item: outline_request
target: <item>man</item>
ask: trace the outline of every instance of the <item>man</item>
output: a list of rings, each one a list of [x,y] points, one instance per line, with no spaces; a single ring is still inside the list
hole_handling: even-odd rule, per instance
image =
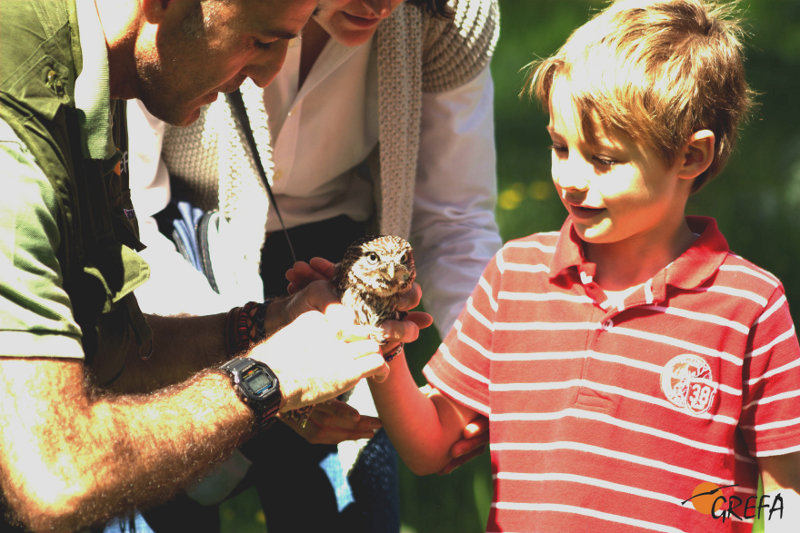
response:
[[[352,326],[352,316],[337,302],[328,283],[316,282],[286,300],[244,306],[222,315],[178,318],[143,317],[131,292],[148,278],[147,267],[133,251],[140,247],[127,187],[124,106],[114,100],[139,97],[152,113],[173,124],[188,124],[196,118],[200,107],[249,78],[265,86],[281,66],[289,39],[298,35],[317,4],[312,0],[4,0],[0,5],[0,159],[9,192],[0,198],[0,447],[0,481],[7,518],[30,530],[76,531],[124,512],[164,500],[193,481],[269,422],[276,410],[285,411],[332,398],[366,376],[383,376],[387,368],[377,344]],[[417,322],[393,322],[386,327],[390,350],[400,341],[411,341],[428,319],[418,313]],[[409,298],[409,308],[419,300],[418,287]]]

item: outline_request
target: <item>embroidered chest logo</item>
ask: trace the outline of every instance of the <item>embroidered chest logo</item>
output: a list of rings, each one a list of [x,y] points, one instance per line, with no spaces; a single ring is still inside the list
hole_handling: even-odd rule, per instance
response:
[[[667,399],[676,406],[685,410],[692,415],[699,415],[707,412],[713,403],[716,395],[717,385],[714,381],[710,367],[706,361],[700,357],[692,354],[682,354],[671,359],[665,366],[661,374],[661,387]]]

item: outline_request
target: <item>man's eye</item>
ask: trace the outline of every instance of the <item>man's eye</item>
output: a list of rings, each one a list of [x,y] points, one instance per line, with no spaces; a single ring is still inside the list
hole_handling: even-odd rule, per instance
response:
[[[274,41],[271,41],[267,42],[263,41],[255,40],[255,47],[261,50],[269,50],[272,46],[274,43]]]

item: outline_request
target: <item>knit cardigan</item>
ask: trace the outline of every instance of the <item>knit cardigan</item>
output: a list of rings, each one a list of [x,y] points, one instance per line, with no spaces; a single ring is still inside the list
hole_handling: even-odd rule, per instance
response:
[[[376,214],[374,231],[409,237],[421,126],[422,92],[441,92],[457,87],[478,75],[488,64],[499,36],[499,8],[496,0],[450,0],[454,16],[451,20],[435,16],[413,5],[402,4],[377,28],[378,118],[379,145],[369,158],[370,174],[377,177],[374,183]],[[228,100],[223,98],[201,110],[201,116],[193,125],[183,128],[168,127],[161,156],[168,167],[176,196],[207,210],[220,209],[220,237],[212,258],[217,280],[222,280],[221,292],[233,298],[250,298],[259,293],[258,267],[264,242],[269,199]],[[262,89],[247,81],[240,89],[261,160],[270,181],[272,176],[271,142]]]

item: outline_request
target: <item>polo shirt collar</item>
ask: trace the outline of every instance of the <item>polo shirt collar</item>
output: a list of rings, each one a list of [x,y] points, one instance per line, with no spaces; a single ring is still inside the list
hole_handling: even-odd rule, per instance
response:
[[[687,220],[690,230],[698,236],[689,248],[679,257],[656,274],[652,280],[652,291],[656,301],[663,300],[666,295],[666,286],[672,286],[685,290],[696,289],[715,274],[729,252],[728,243],[719,230],[716,221],[711,217],[688,216]],[[571,218],[567,218],[561,229],[560,234],[550,266],[550,280],[556,283],[561,282],[579,281],[584,285],[590,284],[596,272],[596,264],[586,261],[583,251],[582,242],[574,229]]]
[[[111,132],[111,106],[108,57],[104,34],[93,0],[76,0],[78,26],[82,58],[82,69],[76,80],[75,87],[75,105],[81,112],[81,126],[85,133],[87,140],[88,155],[93,159],[106,159],[112,157],[116,151]]]
[[[730,251],[727,241],[719,230],[716,221],[710,217],[689,216],[687,220],[690,230],[698,236],[690,248],[683,253],[673,264],[669,269],[667,279],[668,283],[683,289],[692,289],[698,287],[714,275],[722,264]]]
[[[593,276],[595,264],[586,262],[583,252],[582,242],[575,231],[572,222],[571,217],[568,217],[561,228],[555,251],[550,266],[550,277],[552,281],[562,277],[568,278],[580,272],[587,267],[591,267]]]

